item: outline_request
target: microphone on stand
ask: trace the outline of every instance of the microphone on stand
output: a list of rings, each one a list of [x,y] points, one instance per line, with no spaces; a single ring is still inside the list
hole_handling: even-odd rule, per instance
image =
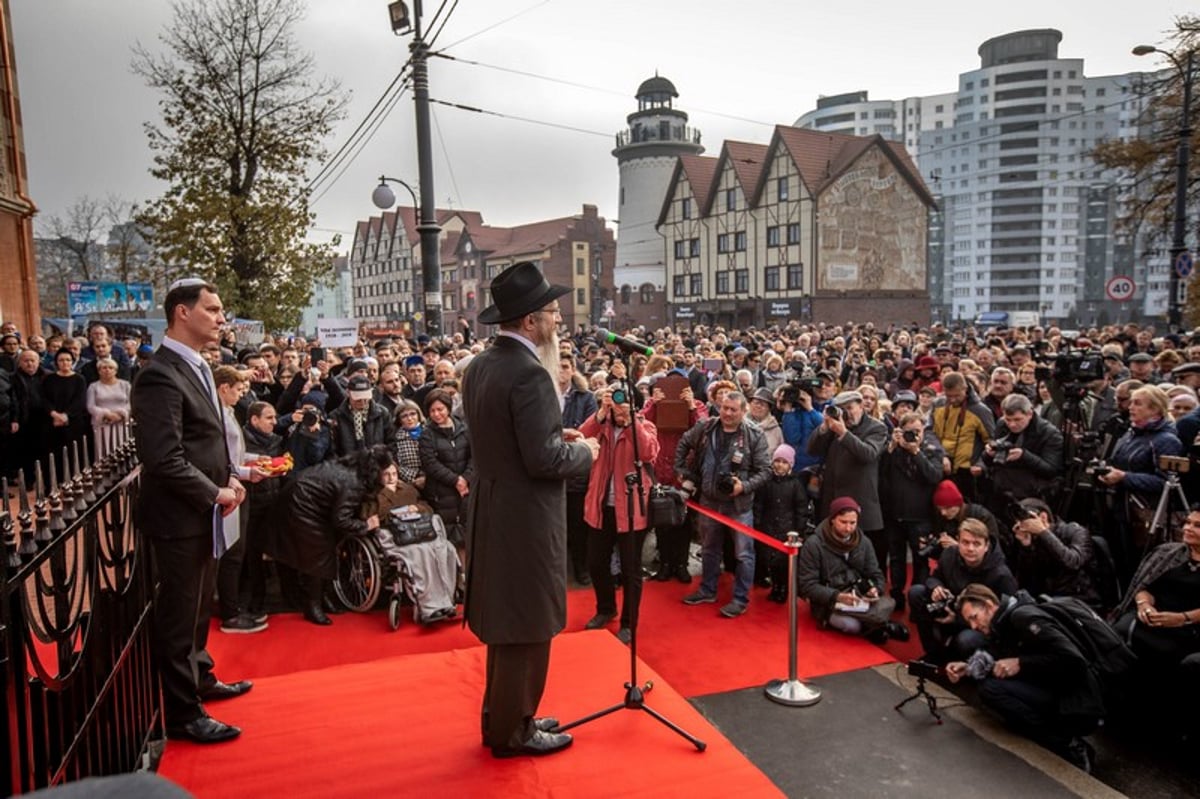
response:
[[[632,354],[642,354],[648,357],[654,355],[655,351],[650,347],[645,344],[632,339],[621,336],[603,328],[597,328],[596,336],[599,341],[605,344],[610,344],[614,345],[624,352]]]

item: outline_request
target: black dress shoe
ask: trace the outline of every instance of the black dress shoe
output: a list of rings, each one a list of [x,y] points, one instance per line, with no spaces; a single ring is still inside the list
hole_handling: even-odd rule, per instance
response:
[[[559,726],[559,721],[556,717],[536,717],[531,721],[535,730],[545,732],[551,732]]]
[[[341,605],[339,601],[329,596],[325,596],[322,601],[323,610],[328,614],[337,615],[343,614],[347,609]]]
[[[902,623],[894,621],[888,621],[884,627],[889,637],[900,642],[907,642],[910,638],[910,632],[907,626]]]
[[[201,691],[200,696],[201,700],[207,702],[218,701],[238,697],[248,692],[252,687],[252,681],[244,680],[229,684],[224,683],[218,680],[215,684]]]
[[[572,735],[565,733],[553,733],[535,729],[531,736],[518,747],[492,747],[492,755],[497,758],[509,758],[523,755],[536,756],[548,755],[562,750],[570,746],[573,740]]]
[[[622,643],[628,646],[632,640],[632,633],[631,628],[625,627],[620,627],[616,635],[617,639]]]
[[[591,630],[600,629],[604,627],[615,618],[615,614],[608,614],[598,613],[584,624],[584,629]]]
[[[676,567],[675,574],[676,579],[681,583],[690,584],[692,580],[692,577],[686,565],[680,565]]]
[[[332,621],[326,614],[319,603],[314,601],[306,604],[303,613],[305,619],[315,624],[323,626],[331,625]]]
[[[168,738],[189,740],[198,743],[217,743],[231,740],[241,735],[241,729],[235,726],[225,724],[208,716],[202,716],[180,727],[167,727]]]

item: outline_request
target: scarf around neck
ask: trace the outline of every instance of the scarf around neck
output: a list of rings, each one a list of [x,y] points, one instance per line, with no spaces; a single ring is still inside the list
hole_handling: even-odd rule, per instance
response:
[[[822,532],[822,536],[825,543],[830,549],[840,554],[845,554],[854,550],[858,547],[861,537],[861,531],[856,527],[853,533],[845,540],[838,538],[834,532],[831,518],[824,524]]]

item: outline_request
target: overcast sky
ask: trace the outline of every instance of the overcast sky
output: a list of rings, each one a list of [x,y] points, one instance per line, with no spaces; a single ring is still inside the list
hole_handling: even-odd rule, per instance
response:
[[[435,187],[438,204],[478,210],[489,224],[509,225],[578,213],[583,203],[595,204],[610,221],[617,216],[618,174],[610,149],[635,104],[635,88],[656,71],[672,80],[680,93],[677,106],[687,111],[712,156],[726,138],[766,143],[773,124],[789,124],[814,106],[818,96],[865,89],[877,100],[953,91],[959,73],[979,67],[977,47],[989,37],[1027,28],[1056,28],[1064,32],[1059,57],[1083,58],[1088,76],[1151,69],[1160,62],[1129,54],[1136,43],[1162,44],[1177,15],[1195,10],[1181,1],[1019,0],[983,4],[930,0],[906,3],[859,2],[660,0],[460,0],[434,47],[450,55],[561,81],[557,82],[432,58],[431,97],[577,130],[434,106]],[[164,190],[147,172],[151,162],[142,124],[156,118],[156,97],[129,68],[134,43],[154,48],[172,13],[164,0],[11,0],[31,194],[41,211],[35,231],[83,194],[144,202]],[[348,117],[326,144],[331,153],[344,144],[407,58],[408,39],[391,35],[384,0],[308,0],[309,15],[297,34],[323,73],[338,79],[351,94]],[[407,93],[345,172],[315,203],[318,239],[343,232],[342,251],[348,249],[355,221],[376,213],[369,194],[382,172],[417,183],[413,106]],[[441,0],[426,0],[426,18],[431,18]]]

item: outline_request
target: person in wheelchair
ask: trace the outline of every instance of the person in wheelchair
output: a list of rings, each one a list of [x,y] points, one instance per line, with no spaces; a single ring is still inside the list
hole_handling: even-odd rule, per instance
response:
[[[372,539],[379,558],[386,561],[387,569],[382,570],[382,583],[391,585],[392,595],[389,604],[389,620],[394,630],[399,624],[399,606],[406,595],[414,607],[414,618],[423,624],[456,616],[459,590],[460,560],[447,535],[445,527],[415,486],[400,479],[398,466],[393,463],[383,470],[380,491],[364,503],[364,516],[377,515],[381,525],[372,532]],[[343,585],[343,575],[339,573],[339,587],[363,598],[363,605],[372,605],[367,591],[358,590],[367,586]]]
[[[378,514],[362,518],[364,500],[380,491],[383,471],[394,464],[385,445],[376,445],[309,468],[297,476],[283,504],[287,509],[287,518],[268,537],[263,549],[273,557],[300,572],[300,587],[303,594],[302,613],[307,620],[318,625],[332,624],[322,607],[322,580],[334,580],[338,574],[338,548],[341,541],[351,536],[363,536],[381,526]]]

